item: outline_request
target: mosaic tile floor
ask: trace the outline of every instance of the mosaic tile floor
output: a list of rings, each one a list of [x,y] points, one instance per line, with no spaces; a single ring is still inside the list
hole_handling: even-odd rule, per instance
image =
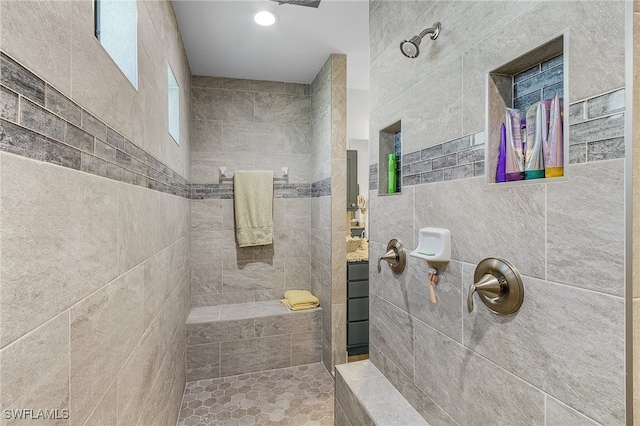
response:
[[[185,389],[178,426],[213,425],[291,425],[307,425],[332,426],[334,417],[333,412],[334,386],[333,378],[321,363],[312,364],[229,377],[188,382]]]

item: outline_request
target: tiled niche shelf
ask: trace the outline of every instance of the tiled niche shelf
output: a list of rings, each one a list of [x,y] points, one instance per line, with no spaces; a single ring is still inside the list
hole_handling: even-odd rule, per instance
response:
[[[401,140],[401,120],[379,131],[379,156],[378,179],[379,183],[378,187],[378,195],[392,195],[401,193],[402,185],[402,166],[401,161],[402,157]],[[395,154],[396,158],[395,187],[395,192],[388,192],[389,174],[389,164],[388,160],[390,154]]]
[[[569,162],[569,128],[568,89],[568,37],[565,33],[551,39],[538,47],[525,53],[489,72],[487,76],[486,99],[486,132],[487,138],[485,158],[485,174],[487,184],[500,186],[527,183],[536,183],[565,180],[567,175],[567,166]],[[518,108],[524,111],[535,102],[553,97],[557,91],[562,99],[563,133],[563,156],[564,176],[558,177],[496,183],[496,172],[500,142],[500,129],[505,120],[506,108]]]

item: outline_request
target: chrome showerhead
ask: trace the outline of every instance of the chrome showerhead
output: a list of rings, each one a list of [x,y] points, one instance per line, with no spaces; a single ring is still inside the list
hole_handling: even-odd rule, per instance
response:
[[[414,36],[407,40],[405,40],[400,43],[400,50],[406,57],[410,58],[414,58],[418,56],[420,52],[419,50],[419,46],[423,37],[430,33],[430,39],[434,40],[438,37],[440,30],[441,26],[440,22],[436,22],[432,28],[428,28],[424,30],[418,35]]]

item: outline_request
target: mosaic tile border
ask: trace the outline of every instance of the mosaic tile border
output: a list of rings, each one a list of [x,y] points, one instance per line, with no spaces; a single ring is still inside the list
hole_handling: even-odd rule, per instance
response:
[[[233,199],[233,186],[228,184],[190,184],[187,180],[74,102],[0,50],[0,150],[11,153],[142,187],[191,199]],[[330,178],[316,183],[286,184],[275,183],[274,188],[274,198],[307,198],[331,195]],[[288,92],[299,92],[305,87],[287,87]]]
[[[484,175],[484,132],[474,134],[470,135],[403,155],[402,160],[402,186],[410,186],[420,184],[455,180]]]
[[[624,129],[625,89],[622,88],[573,103],[569,108],[569,164],[574,164],[623,158],[625,154]],[[408,186],[462,179],[484,175],[485,152],[484,145],[484,131],[403,155],[402,160],[403,165],[402,170],[403,186]],[[378,164],[371,164],[369,168],[369,190],[378,190]]]
[[[326,179],[312,183],[311,186],[311,198],[316,198],[326,196],[331,196],[331,178],[326,178]]]
[[[4,53],[0,51],[0,150],[146,188],[187,198],[192,196],[189,182],[166,165],[130,141]]]
[[[569,164],[575,164],[614,159],[625,158],[624,128],[625,124],[625,89],[622,88],[571,104],[569,108],[569,142]]]
[[[233,199],[234,195],[233,184],[191,184],[191,199]],[[300,184],[292,184],[274,183],[274,198],[311,198],[312,185],[304,183]]]

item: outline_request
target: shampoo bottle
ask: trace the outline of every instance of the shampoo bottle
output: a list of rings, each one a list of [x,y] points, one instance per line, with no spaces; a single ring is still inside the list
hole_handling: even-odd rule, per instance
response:
[[[516,181],[524,179],[524,165],[522,149],[521,132],[521,113],[519,109],[507,108],[506,113],[506,181]]]
[[[389,154],[388,159],[388,193],[396,193],[396,154]]]
[[[548,130],[549,112],[550,100],[545,100],[533,104],[527,111],[526,115],[527,135],[527,142],[528,140],[525,167],[525,180],[531,179],[544,178],[545,174],[543,148],[547,138]]]
[[[544,144],[544,155],[545,177],[550,178],[563,176],[563,133],[562,100],[557,92],[551,102],[548,139],[546,144]]]

